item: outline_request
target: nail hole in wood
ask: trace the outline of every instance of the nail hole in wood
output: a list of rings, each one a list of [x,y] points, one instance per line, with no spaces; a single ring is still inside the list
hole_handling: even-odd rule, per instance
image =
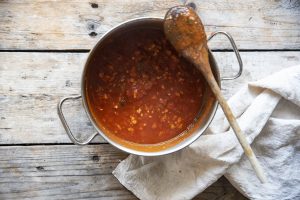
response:
[[[91,23],[89,24],[88,25],[88,29],[90,30],[94,30],[95,29],[95,25]]]
[[[98,4],[96,3],[90,3],[92,8],[98,8]]]
[[[43,166],[37,166],[36,169],[40,171],[44,171],[45,170]]]
[[[95,32],[91,32],[90,31],[89,36],[94,37],[98,36],[97,35],[97,33]]]
[[[92,157],[93,162],[94,161],[99,161],[100,160],[99,156],[95,155]]]

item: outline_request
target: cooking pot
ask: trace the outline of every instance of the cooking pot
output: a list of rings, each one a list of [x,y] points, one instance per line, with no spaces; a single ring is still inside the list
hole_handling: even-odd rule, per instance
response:
[[[204,95],[203,105],[201,105],[200,115],[187,130],[175,137],[167,141],[155,144],[140,144],[132,142],[113,136],[106,134],[104,129],[99,125],[93,117],[87,102],[86,89],[86,75],[87,69],[91,66],[89,64],[96,52],[106,40],[117,34],[121,34],[125,31],[146,27],[149,27],[163,30],[163,18],[137,18],[120,24],[112,29],[102,36],[95,46],[90,52],[84,67],[81,80],[81,96],[76,96],[63,98],[58,105],[58,114],[65,129],[69,137],[74,144],[81,145],[85,145],[91,142],[95,136],[99,134],[107,141],[114,146],[126,152],[133,154],[145,156],[156,156],[171,153],[179,150],[189,145],[194,141],[206,130],[213,118],[217,109],[218,103],[209,89]],[[87,115],[92,124],[95,128],[98,131],[84,141],[78,140],[72,133],[64,117],[62,109],[63,103],[68,100],[74,100],[82,98],[82,102]],[[207,41],[212,39],[215,35],[220,34],[224,35],[229,39],[238,61],[239,65],[239,71],[235,76],[231,77],[220,78],[220,75],[217,64],[211,51],[209,49],[209,56],[210,64],[216,80],[220,87],[221,83],[221,80],[232,80],[237,78],[241,75],[243,64],[238,50],[232,37],[227,32],[219,31],[211,34]]]

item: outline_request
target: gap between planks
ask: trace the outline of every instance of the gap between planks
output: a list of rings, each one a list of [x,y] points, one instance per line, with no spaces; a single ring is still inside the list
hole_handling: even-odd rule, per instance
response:
[[[51,146],[49,145],[54,146],[69,146],[73,145],[75,146],[79,146],[81,145],[76,145],[72,143],[17,143],[13,144],[0,144],[0,148],[3,147],[13,147],[24,146],[22,147],[31,146]],[[84,145],[82,146],[95,145],[102,145],[109,144],[108,142],[104,141],[102,142],[95,142]]]
[[[20,52],[27,53],[25,52],[38,53],[89,53],[90,51],[90,49],[68,49],[64,50],[46,49],[39,49],[41,50],[35,49],[28,49],[10,50],[1,50],[0,48],[0,52]],[[239,52],[277,52],[300,51],[300,49],[239,49]],[[212,52],[233,52],[233,50],[231,49],[211,49]],[[96,46],[96,43],[95,44]]]

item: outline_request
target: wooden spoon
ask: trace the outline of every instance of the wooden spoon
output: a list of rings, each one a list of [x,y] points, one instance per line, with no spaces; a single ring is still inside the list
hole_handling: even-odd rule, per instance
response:
[[[248,158],[258,177],[262,183],[266,182],[266,178],[260,165],[244,134],[242,132],[231,110],[223,96],[210,68],[208,53],[207,40],[206,34],[202,23],[200,19],[193,9],[185,6],[177,6],[170,9],[167,13],[165,17],[164,26],[165,35],[178,52],[180,53],[197,67],[203,74],[216,97],[224,112],[226,117],[235,133]]]

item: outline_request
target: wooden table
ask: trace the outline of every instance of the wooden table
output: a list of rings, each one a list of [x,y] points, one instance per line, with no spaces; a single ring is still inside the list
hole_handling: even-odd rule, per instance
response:
[[[134,195],[125,189],[111,173],[118,163],[128,155],[108,144],[99,136],[94,143],[86,146],[75,146],[69,140],[58,118],[56,106],[59,100],[65,96],[80,94],[80,78],[83,65],[89,51],[103,33],[124,20],[144,16],[163,16],[167,8],[183,2],[172,0],[123,0],[84,0],[80,1],[18,0],[0,1],[0,158],[0,199],[85,199],[89,198],[102,199],[135,199]],[[240,50],[244,65],[243,75],[237,80],[222,82],[223,93],[228,98],[247,82],[259,79],[271,73],[300,62],[300,2],[296,0],[252,0],[248,1],[238,0],[200,0],[194,2],[208,33],[218,30],[231,32]],[[209,44],[217,59],[223,75],[232,75],[237,69],[237,63],[226,39],[219,37]],[[64,108],[67,113],[67,118],[74,132],[78,133],[78,137],[85,138],[94,131],[85,114],[80,103],[75,101],[67,104]],[[225,178],[222,178],[194,199],[245,199],[229,183]]]

